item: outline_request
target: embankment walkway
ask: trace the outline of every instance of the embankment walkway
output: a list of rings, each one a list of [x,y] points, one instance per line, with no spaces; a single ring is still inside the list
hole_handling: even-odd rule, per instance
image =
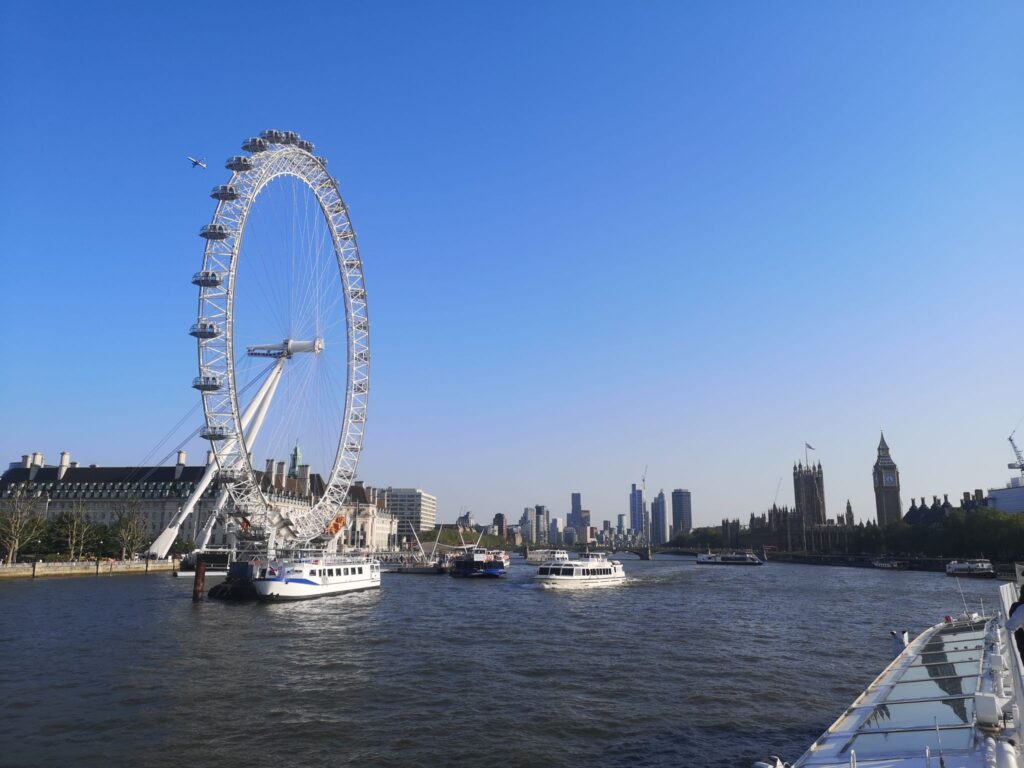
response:
[[[99,576],[123,574],[158,573],[168,573],[178,570],[178,561],[169,558],[154,560],[133,560],[123,561],[105,558],[89,561],[20,563],[12,565],[0,564],[0,579],[82,576]]]

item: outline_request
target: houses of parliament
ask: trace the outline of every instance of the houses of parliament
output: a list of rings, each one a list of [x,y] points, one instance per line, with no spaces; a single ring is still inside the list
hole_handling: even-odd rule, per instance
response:
[[[773,507],[761,515],[751,514],[746,530],[742,530],[739,520],[724,520],[722,524],[723,547],[772,547],[785,551],[843,551],[855,525],[853,511],[849,499],[843,513],[832,519],[828,517],[825,500],[823,467],[820,462],[796,462],[793,467],[794,507]],[[903,519],[899,471],[891,455],[883,433],[880,438],[872,474],[875,495],[876,521],[867,523],[884,527]]]

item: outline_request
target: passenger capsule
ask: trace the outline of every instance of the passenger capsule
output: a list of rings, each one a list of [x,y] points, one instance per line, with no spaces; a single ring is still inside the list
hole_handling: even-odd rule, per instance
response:
[[[194,274],[191,281],[195,285],[201,287],[218,287],[222,285],[224,280],[224,273],[213,271],[201,271]]]
[[[254,167],[252,158],[247,156],[233,156],[226,161],[225,166],[228,169],[234,171],[246,171],[250,170]]]
[[[281,143],[294,145],[300,140],[298,134],[292,131],[285,131],[281,133]]]
[[[274,144],[278,144],[282,143],[283,137],[283,132],[274,129],[270,129],[262,132],[260,136],[268,142]]]
[[[193,379],[192,387],[201,392],[211,392],[218,391],[223,388],[223,379],[218,376],[200,376]]]
[[[231,230],[223,224],[210,224],[202,227],[200,231],[200,236],[208,240],[223,240],[228,238],[231,234]]]
[[[198,339],[211,339],[216,338],[221,335],[221,329],[219,325],[212,321],[202,319],[192,325],[189,331],[190,335]]]
[[[224,440],[233,436],[233,432],[229,427],[221,426],[204,426],[200,431],[200,437],[207,440],[216,441]]]
[[[305,139],[300,139],[296,142],[296,146],[308,153],[312,154],[315,148],[313,143]]]
[[[269,145],[268,141],[262,137],[251,137],[242,143],[242,149],[253,154],[259,153],[267,150]]]
[[[231,201],[237,199],[239,196],[236,189],[233,185],[220,185],[211,189],[210,197],[217,200],[226,201]]]

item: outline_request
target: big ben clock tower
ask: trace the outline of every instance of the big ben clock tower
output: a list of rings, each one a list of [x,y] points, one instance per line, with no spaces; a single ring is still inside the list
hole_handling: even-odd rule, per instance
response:
[[[900,485],[898,468],[891,458],[883,433],[878,446],[878,456],[873,469],[873,476],[876,504],[877,519],[879,526],[884,527],[902,519],[902,509],[900,497]]]

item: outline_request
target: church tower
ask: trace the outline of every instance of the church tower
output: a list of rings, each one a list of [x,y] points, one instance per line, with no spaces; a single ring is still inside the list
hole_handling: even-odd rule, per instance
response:
[[[898,468],[891,458],[883,433],[880,440],[877,451],[877,458],[873,470],[873,478],[876,502],[876,513],[879,526],[883,527],[902,520],[902,509],[900,497],[900,484]]]

